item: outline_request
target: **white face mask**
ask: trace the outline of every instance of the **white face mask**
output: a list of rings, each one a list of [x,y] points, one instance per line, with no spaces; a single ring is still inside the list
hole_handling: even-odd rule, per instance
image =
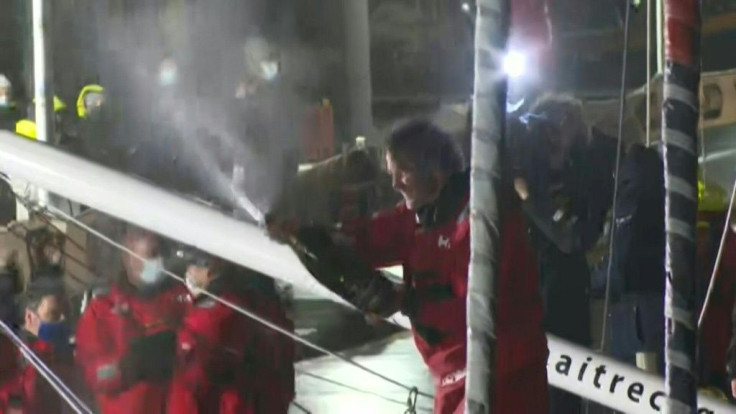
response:
[[[187,287],[193,297],[197,297],[202,294],[203,290],[196,282],[192,276],[188,273],[185,275],[186,285]]]
[[[263,78],[268,81],[275,79],[279,72],[279,62],[275,61],[266,61],[261,63],[261,70]]]
[[[158,258],[149,259],[144,262],[143,268],[140,274],[140,280],[145,284],[149,285],[153,285],[161,281],[164,276],[163,269],[163,259],[160,257],[156,257]]]
[[[161,85],[166,86],[170,86],[176,83],[178,76],[176,69],[166,69],[161,72],[159,78]]]

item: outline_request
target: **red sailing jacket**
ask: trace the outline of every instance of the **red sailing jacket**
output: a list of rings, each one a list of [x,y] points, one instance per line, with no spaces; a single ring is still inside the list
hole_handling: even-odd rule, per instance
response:
[[[251,358],[253,348],[254,322],[230,308],[207,297],[193,299],[187,309],[182,325],[177,334],[177,361],[167,411],[171,414],[242,414],[255,413],[253,389],[254,370]],[[239,295],[228,293],[221,289],[220,298],[248,309],[252,301]]]
[[[294,340],[257,323],[255,338],[255,365],[257,380],[254,386],[256,397],[257,413],[286,414],[295,396],[295,374],[294,369],[295,349]],[[293,321],[289,320],[280,301],[276,298],[259,294],[256,307],[260,315],[290,332],[294,331]]]
[[[3,358],[13,358],[17,361],[13,370],[0,385],[0,413],[8,412],[9,408],[16,408],[24,414],[35,414],[56,413],[60,412],[64,403],[61,398],[38,373],[34,367],[25,361],[18,350],[11,343],[12,349],[7,349],[8,354],[3,354]],[[30,349],[57,375],[66,382],[70,377],[71,368],[70,364],[64,364],[56,358],[53,346],[46,342],[35,339],[26,341]],[[3,342],[8,340],[3,338]]]
[[[182,285],[176,284],[149,297],[144,297],[121,285],[114,286],[108,294],[99,296],[92,300],[79,321],[76,336],[76,355],[78,363],[82,367],[87,384],[96,397],[101,413],[106,414],[159,414],[164,412],[168,389],[168,384],[160,384],[148,382],[124,383],[118,364],[133,339],[145,335],[149,335],[168,330],[177,330],[188,299],[186,288]]]
[[[18,360],[15,346],[4,334],[0,334],[0,384],[3,384],[7,380],[13,377],[13,373],[15,373],[18,368]]]
[[[350,232],[355,236],[357,251],[375,268],[402,263],[404,272],[403,312],[411,317],[416,346],[438,382],[464,371],[466,363],[466,299],[468,291],[468,270],[470,254],[469,209],[469,173],[453,176],[442,191],[436,204],[415,214],[402,203],[394,209],[379,214],[367,222],[358,223]],[[511,374],[532,364],[547,361],[546,339],[542,327],[542,306],[538,292],[537,271],[533,253],[526,240],[527,234],[520,209],[516,208],[505,212],[501,229],[498,298],[498,328],[497,371],[500,376]]]

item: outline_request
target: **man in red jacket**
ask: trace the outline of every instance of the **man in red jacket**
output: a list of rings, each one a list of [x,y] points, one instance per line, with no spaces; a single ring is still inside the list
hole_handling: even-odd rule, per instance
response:
[[[87,384],[95,394],[101,413],[106,414],[159,414],[164,413],[175,355],[176,335],[188,297],[184,286],[163,275],[161,254],[156,236],[144,230],[129,227],[123,236],[124,245],[145,261],[125,253],[123,260],[123,272],[108,291],[100,291],[94,296],[79,321],[76,338],[77,345],[76,354],[78,363],[82,366]]]
[[[404,265],[404,281],[396,295],[386,291],[385,283],[371,283],[369,289],[359,289],[361,297],[375,295],[375,299],[362,299],[363,303],[381,303],[380,313],[384,315],[400,310],[410,317],[416,345],[435,380],[435,414],[461,414],[464,410],[466,363],[466,305],[470,251],[469,206],[469,172],[464,170],[459,148],[452,137],[427,121],[413,121],[395,130],[388,139],[386,161],[394,189],[402,195],[404,201],[395,208],[381,213],[370,219],[346,224],[343,230],[353,238],[357,253],[374,268],[398,264]],[[496,375],[493,411],[503,413],[534,414],[547,412],[546,339],[541,326],[542,308],[538,292],[537,274],[532,252],[526,241],[526,231],[517,200],[508,186],[501,200],[502,208],[497,332],[498,336]],[[293,223],[276,222],[271,224],[271,235],[282,240],[297,231]],[[370,305],[363,310],[371,312]]]
[[[29,287],[23,298],[23,303],[25,308],[23,330],[19,335],[32,351],[63,381],[69,385],[73,385],[70,380],[73,366],[69,338],[69,330],[64,318],[66,306],[66,298],[61,284],[58,280],[42,277],[34,281]],[[6,378],[0,385],[0,412],[10,412],[14,409],[25,414],[39,414],[60,412],[64,403],[61,398],[40,375],[35,368],[22,357],[20,351],[11,345],[4,356],[17,360],[13,370],[2,375]]]
[[[254,378],[255,370],[254,365],[259,356],[254,354],[255,322],[231,308],[202,293],[206,291],[240,307],[251,308],[253,301],[244,289],[237,289],[232,266],[217,258],[189,248],[183,248],[178,252],[187,264],[186,280],[191,296],[182,324],[177,333],[177,355],[167,411],[171,414],[256,414],[255,404],[254,385],[261,378]]]

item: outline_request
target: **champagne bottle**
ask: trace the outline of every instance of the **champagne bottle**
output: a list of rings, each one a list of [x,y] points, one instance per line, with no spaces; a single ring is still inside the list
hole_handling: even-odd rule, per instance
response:
[[[375,313],[384,316],[390,316],[395,310],[397,290],[394,284],[380,271],[373,269],[362,260],[351,246],[336,242],[331,230],[325,226],[303,225],[288,239],[288,244],[308,270],[318,282],[350,303],[363,312]]]

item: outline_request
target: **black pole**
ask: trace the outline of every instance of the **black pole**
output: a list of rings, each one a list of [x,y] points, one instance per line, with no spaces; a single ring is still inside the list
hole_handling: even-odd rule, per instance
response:
[[[664,162],[666,197],[665,204],[666,248],[665,338],[666,382],[667,399],[664,413],[695,413],[697,409],[696,376],[696,262],[697,168],[697,136],[699,116],[700,48],[700,2],[696,0],[665,0],[665,61],[663,114]]]
[[[475,54],[475,78],[473,112],[473,127],[471,153],[471,196],[470,201],[471,255],[467,309],[468,338],[465,412],[469,414],[491,414],[496,363],[497,334],[496,330],[497,274],[499,239],[499,222],[498,193],[501,171],[499,163],[505,129],[506,115],[506,81],[502,71],[502,63],[508,41],[510,4],[509,0],[477,0]]]

